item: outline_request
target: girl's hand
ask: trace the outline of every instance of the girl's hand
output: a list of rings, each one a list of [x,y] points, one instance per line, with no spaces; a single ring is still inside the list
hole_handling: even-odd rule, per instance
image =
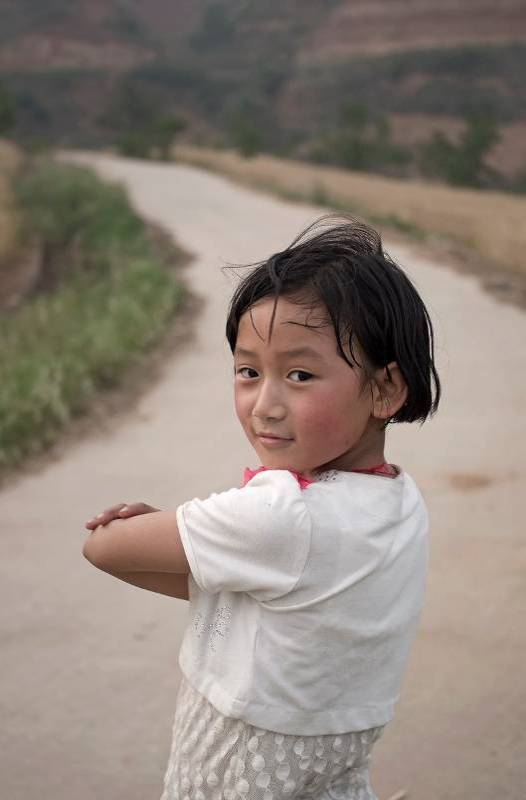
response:
[[[88,521],[85,525],[86,528],[94,530],[100,525],[105,525],[115,519],[128,518],[137,515],[148,513],[156,512],[160,510],[142,502],[132,503],[134,504],[119,503],[107,509],[100,514]]]

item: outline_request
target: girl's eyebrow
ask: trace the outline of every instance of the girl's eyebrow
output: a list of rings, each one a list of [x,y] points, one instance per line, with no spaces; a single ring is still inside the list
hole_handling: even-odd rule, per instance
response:
[[[285,351],[280,352],[276,354],[278,358],[282,359],[294,357],[307,356],[324,361],[323,356],[315,350],[308,346],[300,347]],[[236,347],[234,355],[249,357],[253,358],[257,357],[257,353],[242,347]]]

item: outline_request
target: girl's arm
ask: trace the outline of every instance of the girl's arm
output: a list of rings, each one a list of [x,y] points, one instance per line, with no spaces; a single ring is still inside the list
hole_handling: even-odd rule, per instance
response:
[[[188,582],[188,574],[143,572],[122,572],[108,571],[108,573],[117,578],[132,585],[154,592],[189,601]]]
[[[96,567],[111,574],[148,573],[165,573],[169,576],[174,573],[187,575],[191,570],[180,538],[175,511],[156,511],[135,516],[128,519],[114,519],[106,525],[101,525],[88,536],[83,547],[83,555]],[[170,585],[164,581],[163,586]]]

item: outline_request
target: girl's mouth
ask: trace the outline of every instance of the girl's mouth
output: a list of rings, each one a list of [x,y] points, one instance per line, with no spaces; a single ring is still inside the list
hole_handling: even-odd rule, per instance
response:
[[[285,446],[291,443],[294,439],[288,439],[286,438],[267,435],[258,434],[257,437],[263,445],[273,447]]]

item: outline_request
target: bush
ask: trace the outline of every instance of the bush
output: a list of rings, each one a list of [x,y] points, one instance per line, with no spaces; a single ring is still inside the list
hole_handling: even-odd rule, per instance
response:
[[[150,155],[150,143],[143,131],[129,131],[119,136],[115,141],[117,152],[126,157],[147,159]]]
[[[262,143],[262,136],[260,130],[250,120],[239,118],[231,127],[229,132],[231,141],[235,149],[242,155],[247,158],[253,157],[261,151]]]
[[[0,83],[0,136],[3,136],[11,130],[15,122],[15,111],[14,102],[10,94],[2,83]]]
[[[81,166],[65,165],[46,161],[31,169],[19,179],[15,188],[15,200],[24,221],[21,231],[24,238],[38,238],[50,254],[50,258],[68,258],[72,268],[93,269],[107,269],[107,256],[115,249],[122,249],[124,242],[129,251],[143,245],[143,222],[130,207],[125,191],[121,186],[105,184],[89,169]],[[81,253],[81,263],[76,263],[73,251]]]
[[[200,28],[189,36],[189,42],[192,47],[197,50],[205,50],[227,47],[234,34],[234,26],[228,14],[220,3],[213,3],[205,7],[201,23]]]
[[[508,187],[510,191],[522,194],[526,193],[526,166],[524,166],[514,175],[510,182]]]
[[[158,157],[166,161],[170,159],[172,146],[178,133],[185,129],[187,123],[182,119],[174,115],[161,115],[152,119],[147,125],[121,135],[116,142],[118,152],[123,156],[148,159],[152,157]]]
[[[466,127],[458,143],[454,143],[441,132],[435,132],[429,141],[422,145],[420,153],[420,166],[424,174],[431,177],[439,177],[451,184],[477,187],[494,185],[499,182],[499,175],[485,163],[486,156],[500,138],[496,121],[491,115],[482,115],[478,114],[469,116],[466,121]]]
[[[129,76],[118,87],[112,98],[110,106],[99,116],[99,122],[113,130],[116,135],[116,145],[119,153],[126,156],[141,158],[159,157],[165,160],[169,160],[171,148],[177,135],[186,128],[187,123],[183,118],[171,112],[164,111],[162,94],[157,90],[149,90]]]
[[[226,122],[229,140],[233,147],[242,155],[247,158],[253,157],[262,150],[263,143],[263,136],[261,130],[261,125],[257,123],[260,116],[260,110],[252,103],[246,101],[242,101],[230,109],[226,115]]]
[[[339,128],[323,137],[313,148],[311,154],[314,160],[343,166],[347,169],[380,172],[407,164],[411,159],[410,150],[393,142],[388,118],[382,114],[372,114],[363,102],[348,102],[341,111],[341,123]]]

